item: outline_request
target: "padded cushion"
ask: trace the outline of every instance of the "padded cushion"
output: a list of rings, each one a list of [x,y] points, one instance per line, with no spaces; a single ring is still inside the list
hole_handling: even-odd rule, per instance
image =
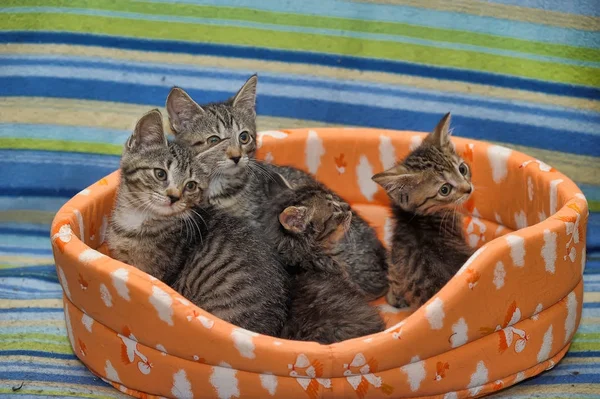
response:
[[[103,242],[119,178],[117,171],[76,195],[56,214],[51,233],[58,275],[63,288],[67,329],[74,352],[95,373],[124,392],[137,396],[244,398],[436,397],[451,398],[473,397],[507,387],[553,366],[566,352],[580,319],[583,293],[582,272],[585,262],[585,232],[588,214],[586,199],[574,183],[546,164],[509,149],[472,140],[454,138],[457,151],[471,166],[475,191],[466,206],[465,231],[470,245],[479,248],[452,280],[433,299],[412,314],[389,307],[381,299],[377,302],[389,328],[385,332],[332,345],[290,341],[259,335],[229,324],[196,307],[158,280],[108,256]],[[373,174],[391,166],[421,142],[425,134],[370,129],[324,128],[264,132],[259,135],[259,158],[279,164],[293,165],[308,171],[344,197],[371,222],[385,242],[391,227],[386,194],[370,179]]]

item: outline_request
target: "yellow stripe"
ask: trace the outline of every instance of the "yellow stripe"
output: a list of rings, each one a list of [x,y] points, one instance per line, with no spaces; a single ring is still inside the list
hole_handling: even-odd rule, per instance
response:
[[[561,359],[561,364],[596,364],[600,363],[600,357],[587,357],[583,358],[571,357],[565,357],[562,361]]]
[[[82,363],[78,360],[56,359],[50,358],[34,357],[33,363],[37,364],[58,365],[66,365],[68,366],[79,367]],[[0,359],[0,364],[4,362],[25,362],[29,363],[32,362],[32,356],[2,356]]]
[[[381,72],[354,70],[332,67],[303,64],[292,64],[280,62],[193,55],[185,54],[157,53],[86,46],[19,44],[2,44],[0,48],[0,54],[56,54],[78,56],[90,56],[132,61],[168,63],[186,65],[269,72],[288,74],[300,74],[347,80],[366,81],[394,85],[401,85],[433,90],[437,90],[490,97],[503,98],[582,109],[600,111],[600,101],[552,95],[521,90],[497,87],[479,84],[450,81]]]
[[[0,302],[0,308],[4,309],[15,308],[33,307],[54,308],[63,308],[63,303],[62,299],[45,299],[27,300],[5,299]]]
[[[402,5],[439,11],[449,11],[486,17],[490,17],[539,24],[549,25],[567,28],[591,31],[597,31],[600,24],[600,18],[592,16],[575,14],[564,13],[556,11],[525,7],[521,6],[500,4],[487,1],[477,0],[454,0],[450,1],[444,0],[353,0],[357,2]]]
[[[56,214],[52,212],[43,211],[23,210],[11,210],[9,211],[0,211],[0,222],[9,222],[32,223],[41,223],[50,224]],[[0,118],[2,117],[3,113],[0,113]]]
[[[56,321],[50,320],[8,320],[4,321],[0,321],[0,328],[5,327],[23,327],[44,326],[48,326],[48,327],[52,326],[60,328],[64,328],[65,324],[64,320],[54,320]]]
[[[584,302],[600,302],[600,292],[584,292]]]
[[[34,258],[26,256],[0,256],[0,264],[13,264],[29,266],[53,264],[55,260],[51,257],[45,258]]]
[[[517,395],[526,397],[547,398],[576,398],[578,394],[588,395],[598,393],[598,384],[558,384],[553,385],[547,384],[542,385],[518,385],[505,392],[504,396],[501,394],[495,397],[498,398],[510,398]],[[535,384],[535,378],[531,382]],[[540,396],[541,394],[545,396]]]
[[[29,97],[0,97],[0,107],[4,110],[0,115],[0,123],[17,123],[50,124],[73,126],[80,126],[84,125],[132,131],[138,118],[150,110],[148,106],[85,100],[56,99]],[[317,125],[324,126],[331,126],[320,122],[287,118],[258,116],[257,122],[259,130],[270,130],[284,127],[291,128],[309,127]],[[167,112],[161,108],[167,126]]]
[[[591,317],[583,318],[582,316],[581,323],[581,324],[592,325],[599,325],[600,323],[600,317]]]
[[[74,396],[100,398],[104,397],[109,398],[122,398],[125,396],[110,385],[102,386],[82,384],[59,382],[61,383],[38,381],[26,381],[23,388],[38,393],[50,392],[58,390],[61,392],[56,394],[56,395],[68,393],[68,388],[72,388]],[[23,380],[2,380],[2,383],[11,386],[20,386]]]

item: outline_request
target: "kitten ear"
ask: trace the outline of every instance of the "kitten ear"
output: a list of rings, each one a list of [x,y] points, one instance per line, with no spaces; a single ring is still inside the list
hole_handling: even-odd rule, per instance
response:
[[[451,114],[447,113],[438,123],[433,132],[428,135],[425,140],[434,145],[438,147],[442,147],[446,146],[450,144],[450,130],[449,130],[451,118]]]
[[[388,192],[397,187],[398,185],[398,181],[403,179],[403,176],[411,174],[401,165],[395,165],[395,166],[385,171],[379,173],[372,176],[372,180],[383,188]]]
[[[194,115],[199,114],[204,112],[201,106],[196,103],[184,90],[178,87],[173,87],[168,96],[166,102],[166,107],[169,117],[170,124],[174,134],[179,133],[185,124],[193,119]]]
[[[378,184],[389,194],[397,190],[411,189],[417,186],[422,181],[422,173],[416,173],[407,171],[401,164],[386,171],[380,173],[373,176],[372,180]]]
[[[162,115],[158,109],[154,109],[140,118],[136,125],[134,132],[127,141],[126,148],[130,150],[135,148],[139,148],[152,145],[157,146],[162,146],[167,147],[168,143],[164,132]]]
[[[279,220],[281,224],[285,229],[294,233],[301,233],[305,231],[308,225],[309,221],[309,215],[308,208],[303,206],[290,206],[285,209],[279,216]]]
[[[256,97],[256,89],[258,77],[257,77],[256,73],[250,77],[233,98],[232,103],[233,107],[246,109],[250,111],[255,112]]]

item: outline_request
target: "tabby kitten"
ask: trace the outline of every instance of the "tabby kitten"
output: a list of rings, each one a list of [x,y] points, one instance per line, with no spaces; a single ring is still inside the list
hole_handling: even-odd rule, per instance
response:
[[[337,201],[332,195],[314,187],[299,187],[295,189],[281,189],[281,184],[274,189],[278,190],[270,204],[268,218],[273,221],[264,232],[275,245],[282,259],[288,266],[292,275],[291,300],[288,319],[282,331],[282,338],[307,341],[314,341],[324,344],[329,344],[376,333],[384,330],[385,324],[376,309],[370,306],[355,284],[351,282],[344,266],[338,263],[332,255],[338,243],[350,228],[353,215],[346,203]]]
[[[176,136],[177,141],[187,143],[199,152],[206,150],[226,139],[230,141],[224,157],[214,164],[215,168],[207,194],[209,203],[232,214],[253,220],[259,226],[264,225],[260,215],[269,204],[265,202],[268,192],[266,188],[275,174],[280,174],[293,186],[303,185],[310,186],[324,194],[330,194],[339,202],[346,202],[307,173],[291,167],[264,164],[255,159],[256,145],[256,115],[255,108],[257,76],[253,75],[243,86],[236,95],[227,101],[200,106],[195,102],[180,88],[172,88],[166,103],[172,129]],[[373,230],[359,215],[354,212],[348,233],[337,244],[336,258],[339,263],[344,264],[351,278],[359,287],[367,299],[374,299],[385,294],[388,288],[386,251]]]
[[[216,211],[210,206],[202,204],[203,194],[208,185],[209,175],[206,165],[221,159],[227,147],[226,141],[197,156],[190,148],[178,143],[168,142],[163,131],[162,116],[158,110],[153,110],[140,119],[133,134],[126,143],[121,162],[121,179],[107,238],[109,248],[116,259],[131,264],[161,280],[203,309],[226,321],[256,332],[275,336],[279,334],[287,315],[288,277],[284,267],[261,234],[241,219]]]
[[[390,288],[386,297],[389,304],[398,307],[417,307],[423,304],[434,295],[451,279],[472,253],[463,236],[461,215],[457,211],[458,206],[468,199],[473,189],[469,166],[457,155],[451,142],[449,133],[450,117],[449,112],[441,120],[432,133],[428,135],[421,145],[412,152],[402,161],[387,171],[374,175],[372,179],[386,190],[392,202],[393,219],[395,224],[392,240],[390,268],[389,272]]]

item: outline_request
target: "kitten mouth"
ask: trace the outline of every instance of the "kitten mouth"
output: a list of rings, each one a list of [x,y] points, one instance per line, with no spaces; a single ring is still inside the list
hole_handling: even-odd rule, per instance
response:
[[[241,161],[237,164],[236,164],[232,162],[228,162],[222,165],[219,169],[220,174],[227,175],[235,175],[245,170],[245,165],[244,163],[243,165]]]

